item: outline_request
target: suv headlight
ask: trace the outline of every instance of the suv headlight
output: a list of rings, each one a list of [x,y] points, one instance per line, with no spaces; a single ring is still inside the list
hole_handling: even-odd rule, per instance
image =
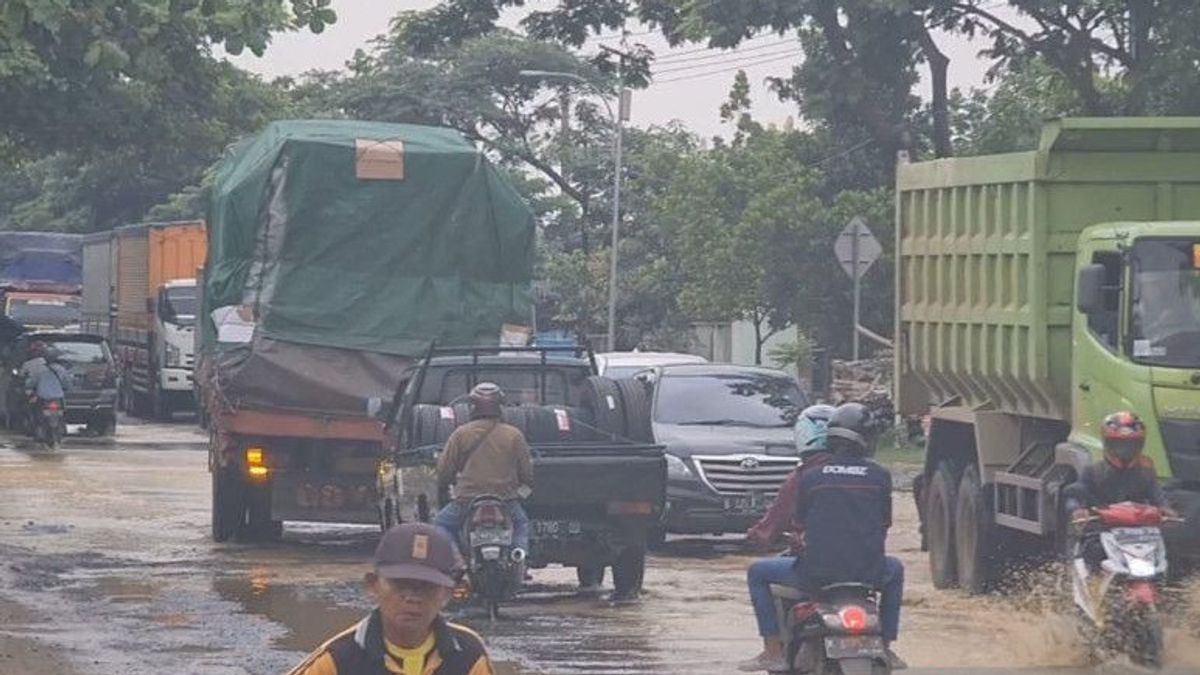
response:
[[[167,367],[179,367],[181,364],[181,350],[176,346],[170,344],[166,344],[166,352],[165,359]]]
[[[678,457],[669,453],[665,455],[667,466],[667,472],[668,478],[679,479],[687,479],[693,477],[693,473],[684,460]]]

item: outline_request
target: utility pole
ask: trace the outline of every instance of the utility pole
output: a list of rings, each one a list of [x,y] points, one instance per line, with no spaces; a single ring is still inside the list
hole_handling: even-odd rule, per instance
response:
[[[612,217],[612,238],[610,250],[610,271],[607,328],[607,351],[616,351],[616,317],[619,231],[620,227],[620,193],[622,173],[623,135],[623,122],[629,119],[630,107],[630,95],[624,84],[624,61],[631,56],[625,51],[601,45],[601,49],[616,56],[618,60],[617,71],[618,99],[617,113],[614,117],[614,187]]]

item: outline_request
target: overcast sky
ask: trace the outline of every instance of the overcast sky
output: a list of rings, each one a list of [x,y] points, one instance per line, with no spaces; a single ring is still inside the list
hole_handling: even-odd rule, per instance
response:
[[[754,114],[760,121],[781,123],[795,113],[795,105],[781,103],[765,89],[764,77],[783,74],[801,57],[796,41],[772,34],[755,38],[733,52],[697,51],[697,45],[684,45],[672,51],[656,34],[643,34],[644,27],[632,27],[630,41],[644,43],[654,51],[662,63],[655,68],[657,82],[647,89],[633,92],[632,123],[638,126],[661,124],[677,119],[704,136],[727,133],[718,116],[718,108],[725,99],[737,67],[746,69],[753,89]],[[386,31],[389,19],[401,11],[425,9],[437,4],[437,0],[332,0],[339,20],[320,35],[302,32],[277,35],[262,59],[247,53],[231,60],[239,65],[268,77],[295,75],[314,69],[340,69],[358,48],[365,48],[370,39]],[[980,47],[957,36],[939,37],[939,46],[951,59],[950,84],[964,88],[981,85],[986,65],[974,56]],[[591,41],[584,52],[594,53],[596,43],[619,44],[615,36]],[[529,6],[553,4],[551,0],[534,0]],[[519,15],[509,15],[505,20],[514,24]]]

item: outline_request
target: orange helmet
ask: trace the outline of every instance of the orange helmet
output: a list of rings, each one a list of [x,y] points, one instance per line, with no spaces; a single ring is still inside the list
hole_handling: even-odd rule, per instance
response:
[[[1131,467],[1141,455],[1146,435],[1145,425],[1136,414],[1128,411],[1121,411],[1108,415],[1104,420],[1102,426],[1103,445],[1106,459],[1115,466],[1122,468]]]

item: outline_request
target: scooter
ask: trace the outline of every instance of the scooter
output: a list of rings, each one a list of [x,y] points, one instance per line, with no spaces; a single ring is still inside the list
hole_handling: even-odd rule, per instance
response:
[[[42,400],[35,395],[31,395],[29,399],[27,418],[28,433],[36,440],[40,441],[51,449],[56,449],[60,443],[65,433],[63,401],[59,399]]]
[[[806,600],[798,590],[785,586],[771,585],[785,638],[785,656],[793,674],[831,675],[891,675],[891,670],[881,631],[878,590],[870,586],[858,584],[837,584],[822,588],[814,599]]]
[[[1074,602],[1094,634],[1098,648],[1127,654],[1136,665],[1153,668],[1161,667],[1164,649],[1162,619],[1159,611],[1160,585],[1166,577],[1168,567],[1165,543],[1160,528],[1165,523],[1182,521],[1177,518],[1167,518],[1159,508],[1149,505],[1125,502],[1091,510],[1089,517],[1075,520],[1076,531],[1069,568]]]
[[[468,515],[461,534],[463,551],[467,553],[466,569],[470,594],[485,604],[490,619],[498,618],[500,603],[516,596],[524,579],[526,551],[514,545],[515,528],[511,509],[505,501],[495,496],[480,496],[472,500],[468,508]]]

